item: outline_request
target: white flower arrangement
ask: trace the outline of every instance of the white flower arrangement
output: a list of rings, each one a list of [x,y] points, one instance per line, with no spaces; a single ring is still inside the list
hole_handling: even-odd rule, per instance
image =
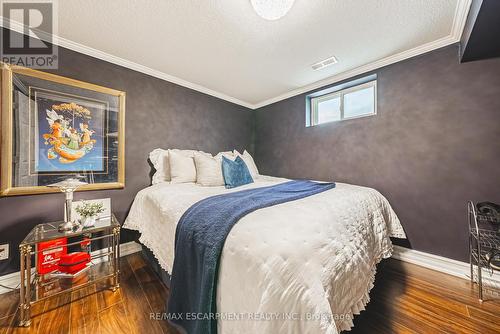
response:
[[[78,205],[75,209],[76,212],[83,218],[94,217],[103,212],[104,208],[103,203],[91,203],[83,201],[82,204]]]

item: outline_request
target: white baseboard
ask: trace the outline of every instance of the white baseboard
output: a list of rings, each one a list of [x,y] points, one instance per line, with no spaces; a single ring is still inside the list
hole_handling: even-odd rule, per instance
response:
[[[4,286],[14,288],[18,287],[20,283],[20,272],[14,272],[0,277],[0,285],[4,285],[0,287],[0,294],[4,294],[13,290],[4,287]],[[126,256],[141,251],[143,247],[139,243],[132,241],[120,245],[120,257]],[[92,252],[92,256],[102,255],[106,253],[108,249],[100,249]],[[104,257],[93,260],[94,263],[98,263],[104,261]]]
[[[470,267],[469,263],[459,261],[431,254],[398,246],[393,246],[393,253],[392,257],[399,260],[417,265],[454,276],[469,280],[470,278]],[[483,273],[483,279],[486,284],[491,283],[496,286],[500,286],[500,273],[495,271],[492,276],[484,270]]]
[[[120,257],[126,256],[134,253],[142,251],[142,245],[134,241],[133,241],[121,244],[120,245]],[[107,249],[99,249],[101,250],[96,250],[91,253],[93,255],[91,256],[100,255],[107,253]],[[103,257],[96,260],[103,259],[100,261],[93,260],[93,262],[99,262],[104,261]]]
[[[393,253],[392,257],[399,260],[417,265],[440,272],[469,280],[470,278],[470,268],[468,263],[463,262],[423,252],[398,246],[393,246]],[[19,272],[14,272],[0,277],[0,284],[6,286],[15,288],[19,285],[20,279]],[[120,245],[120,256],[124,256],[142,251],[142,246],[138,243],[132,241]],[[486,283],[490,282],[500,287],[500,273],[496,272],[492,275],[485,272],[483,277]],[[92,251],[92,255],[97,255],[105,253],[106,249]],[[12,291],[0,286],[0,294]]]

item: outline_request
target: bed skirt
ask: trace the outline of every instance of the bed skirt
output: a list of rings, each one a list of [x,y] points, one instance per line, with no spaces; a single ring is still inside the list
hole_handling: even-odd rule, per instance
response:
[[[168,287],[166,288],[170,288],[170,274],[166,271],[162,269],[158,261],[155,257],[152,251],[144,245],[142,244],[142,253],[150,266],[158,276],[163,283]]]

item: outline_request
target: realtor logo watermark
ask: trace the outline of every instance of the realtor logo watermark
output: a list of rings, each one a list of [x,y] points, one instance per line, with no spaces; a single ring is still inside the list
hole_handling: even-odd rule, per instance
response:
[[[9,0],[0,0],[1,6],[1,14],[4,28],[1,35],[0,52],[0,58],[2,62],[31,68],[42,69],[58,69],[58,46],[53,44],[53,36],[57,34],[57,1],[43,0],[35,0],[27,1],[19,0],[15,1]]]

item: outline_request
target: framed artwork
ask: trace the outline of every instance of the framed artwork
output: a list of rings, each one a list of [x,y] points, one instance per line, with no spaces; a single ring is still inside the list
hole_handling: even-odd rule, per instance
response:
[[[66,178],[77,176],[89,183],[78,190],[87,190],[124,188],[125,159],[124,154],[125,96],[124,92],[22,67],[2,64],[1,79],[1,125],[2,129],[1,146],[0,195],[4,196],[56,192],[58,190],[46,186]]]

